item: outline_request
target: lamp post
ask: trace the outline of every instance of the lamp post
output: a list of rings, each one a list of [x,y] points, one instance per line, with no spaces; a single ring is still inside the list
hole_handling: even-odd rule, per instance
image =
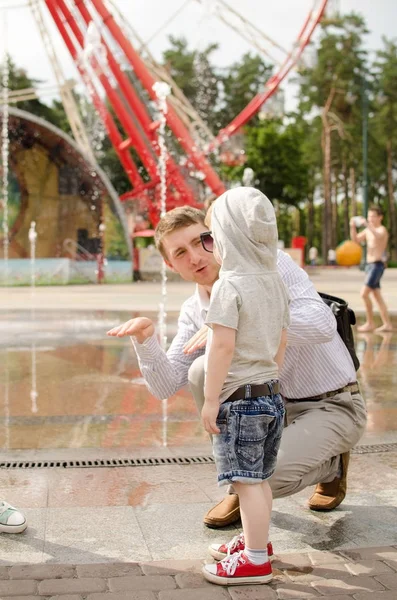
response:
[[[362,142],[363,164],[363,213],[365,218],[367,218],[368,208],[368,105],[369,105],[367,89],[367,82],[365,76],[363,76],[362,81]]]
[[[367,88],[367,82],[364,74],[362,77],[362,152],[363,156],[362,160],[363,170],[363,185],[362,189],[363,197],[363,214],[365,219],[367,219],[368,207],[368,106],[369,104]],[[360,265],[360,270],[365,270],[366,262],[367,248],[366,244],[364,244],[362,256],[362,261]]]

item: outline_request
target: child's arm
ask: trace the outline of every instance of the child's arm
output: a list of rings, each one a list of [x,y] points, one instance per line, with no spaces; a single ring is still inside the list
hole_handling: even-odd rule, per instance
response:
[[[219,397],[231,364],[235,347],[236,330],[231,328],[215,324],[213,327],[213,335],[208,358],[208,363],[205,386],[205,402],[201,414],[204,428],[209,433],[219,433],[220,431],[216,424],[216,420],[219,410]]]
[[[287,329],[283,329],[282,331],[280,343],[277,353],[275,357],[275,362],[277,363],[279,371],[280,371],[284,361],[285,352],[287,344]]]

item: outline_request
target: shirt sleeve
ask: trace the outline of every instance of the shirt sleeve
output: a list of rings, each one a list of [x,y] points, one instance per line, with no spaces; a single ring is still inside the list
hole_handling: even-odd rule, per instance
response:
[[[277,264],[280,275],[287,288],[290,299],[290,323],[287,334],[287,345],[292,346],[299,346],[326,343],[332,341],[337,332],[336,320],[331,310],[323,301],[316,291],[306,272],[297,265],[286,253],[279,251]]]
[[[283,326],[283,329],[287,329],[289,328],[291,324],[290,307],[290,299],[287,290],[285,289],[286,302],[286,306],[284,314]],[[288,332],[287,335],[288,337]]]
[[[237,291],[229,281],[220,279],[214,285],[211,292],[210,305],[205,323],[210,326],[215,324],[238,330],[239,315],[239,309],[241,305],[240,297]]]
[[[161,347],[155,335],[140,345],[132,336],[131,340],[137,355],[140,370],[150,392],[159,399],[169,398],[188,383],[188,371],[194,360],[203,354],[205,350],[201,349],[190,355],[184,354],[183,347],[200,328],[204,324],[195,313],[194,308],[190,305],[183,305],[178,321],[178,330],[166,354]]]

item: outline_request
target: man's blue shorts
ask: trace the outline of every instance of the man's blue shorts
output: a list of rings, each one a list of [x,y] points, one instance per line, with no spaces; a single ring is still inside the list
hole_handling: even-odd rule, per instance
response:
[[[377,261],[372,263],[367,263],[365,269],[366,275],[365,285],[372,289],[376,289],[380,288],[380,281],[382,276],[384,272],[385,266],[382,261]]]
[[[280,393],[275,395],[250,398],[233,402],[225,402],[221,404],[217,420],[217,425],[222,433],[213,435],[213,451],[218,474],[218,485],[222,486],[233,482],[252,483],[259,483],[269,478],[274,473],[283,427],[285,410],[283,401]]]

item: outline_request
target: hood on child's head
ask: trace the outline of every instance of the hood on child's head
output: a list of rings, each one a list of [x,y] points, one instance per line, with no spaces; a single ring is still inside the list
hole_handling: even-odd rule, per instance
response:
[[[229,271],[244,274],[276,270],[277,245],[278,235],[276,219],[273,205],[261,191],[250,187],[238,187],[230,190],[221,195],[213,205],[211,220],[211,228],[218,251],[222,259],[222,272]]]

